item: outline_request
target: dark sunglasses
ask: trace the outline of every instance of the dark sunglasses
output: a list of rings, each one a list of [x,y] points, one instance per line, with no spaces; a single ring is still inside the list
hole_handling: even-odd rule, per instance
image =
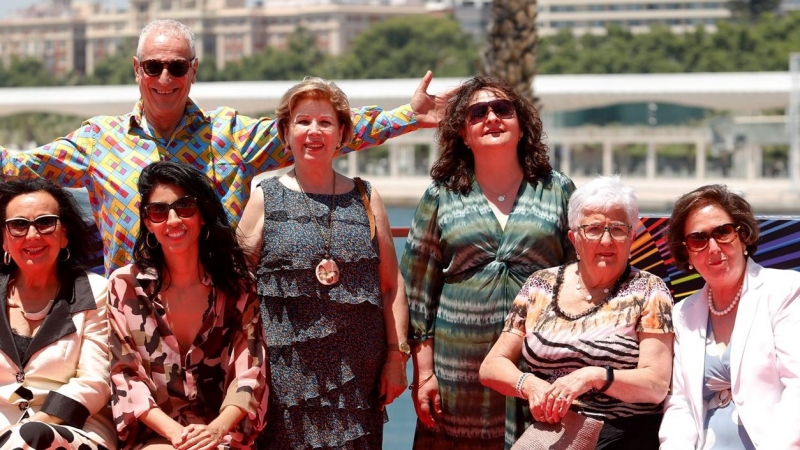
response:
[[[731,242],[736,238],[741,227],[730,223],[716,226],[710,233],[704,232],[696,232],[685,235],[683,243],[689,251],[699,252],[707,248],[712,237],[718,243],[726,244]]]
[[[146,75],[151,77],[160,76],[163,70],[164,66],[166,66],[169,74],[174,77],[182,77],[186,75],[188,71],[192,66],[194,58],[191,60],[185,60],[181,59],[169,61],[164,61],[153,59],[142,61],[141,60],[140,65]]]
[[[27,235],[31,226],[33,226],[39,234],[43,235],[52,233],[56,230],[59,219],[58,215],[43,215],[36,218],[32,221],[22,218],[17,218],[7,219],[5,222],[6,227],[10,235],[17,237],[22,237]]]
[[[156,223],[162,223],[168,219],[170,210],[174,210],[179,217],[184,218],[188,218],[194,216],[198,210],[197,198],[187,196],[178,199],[170,204],[163,202],[150,203],[142,207],[142,217]]]
[[[474,124],[486,119],[490,109],[498,118],[505,119],[509,119],[514,117],[515,113],[515,109],[513,104],[510,100],[504,99],[499,99],[488,102],[480,102],[469,106],[467,110],[467,117],[470,124]]]

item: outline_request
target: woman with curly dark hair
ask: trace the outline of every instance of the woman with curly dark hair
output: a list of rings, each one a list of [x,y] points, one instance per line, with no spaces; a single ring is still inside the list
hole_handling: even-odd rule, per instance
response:
[[[152,164],[144,169],[138,181],[141,226],[134,248],[134,263],[114,271],[109,281],[109,300],[112,397],[112,408],[122,449],[248,448],[263,427],[266,404],[266,348],[253,278],[247,268],[245,256],[219,199],[206,176],[187,164],[166,161]]]
[[[480,385],[478,373],[482,361],[502,331],[504,318],[523,282],[534,271],[564,263],[574,257],[574,250],[568,239],[567,204],[575,185],[564,175],[552,169],[542,137],[542,123],[532,103],[523,97],[506,81],[479,75],[462,84],[453,96],[437,135],[441,153],[431,172],[433,180],[420,202],[413,220],[401,265],[406,284],[410,313],[409,341],[413,343],[414,379],[411,387],[418,419],[414,448],[485,449],[503,449],[506,397]],[[528,406],[511,400],[509,414],[521,413]]]

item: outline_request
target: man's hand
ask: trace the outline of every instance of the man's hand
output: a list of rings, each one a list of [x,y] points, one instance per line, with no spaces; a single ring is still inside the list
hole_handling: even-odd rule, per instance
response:
[[[432,71],[428,70],[413,95],[410,103],[413,110],[415,112],[417,125],[421,128],[435,128],[444,117],[448,101],[451,96],[455,91],[457,87],[452,88],[439,95],[431,95],[426,92],[433,77]]]

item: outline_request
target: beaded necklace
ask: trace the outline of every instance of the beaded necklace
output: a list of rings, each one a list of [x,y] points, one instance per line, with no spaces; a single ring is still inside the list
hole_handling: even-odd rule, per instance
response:
[[[560,266],[556,279],[556,283],[553,289],[553,307],[555,312],[562,317],[569,320],[576,320],[589,315],[600,309],[609,299],[615,297],[623,284],[630,274],[631,270],[630,264],[627,264],[625,269],[608,294],[600,301],[592,307],[585,311],[579,314],[573,314],[567,313],[561,309],[558,302],[559,298],[560,289],[563,282],[565,269],[567,265],[571,264],[571,262]]]

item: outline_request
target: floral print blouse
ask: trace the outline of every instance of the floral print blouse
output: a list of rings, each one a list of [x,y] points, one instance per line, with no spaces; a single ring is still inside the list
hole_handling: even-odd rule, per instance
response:
[[[228,405],[236,406],[247,413],[242,420],[233,426],[222,442],[228,448],[249,448],[264,425],[268,393],[268,362],[258,300],[253,292],[247,292],[237,299],[227,299],[213,288],[200,330],[189,350],[183,352],[166,319],[166,312],[159,295],[154,295],[157,278],[155,272],[142,273],[134,264],[115,270],[109,280],[109,309],[111,360],[112,409],[122,449],[138,449],[144,440],[158,435],[138,420],[140,415],[156,407],[181,424],[200,423],[209,424]],[[205,285],[211,285],[211,279],[204,279]],[[197,299],[199,305],[206,299]]]

